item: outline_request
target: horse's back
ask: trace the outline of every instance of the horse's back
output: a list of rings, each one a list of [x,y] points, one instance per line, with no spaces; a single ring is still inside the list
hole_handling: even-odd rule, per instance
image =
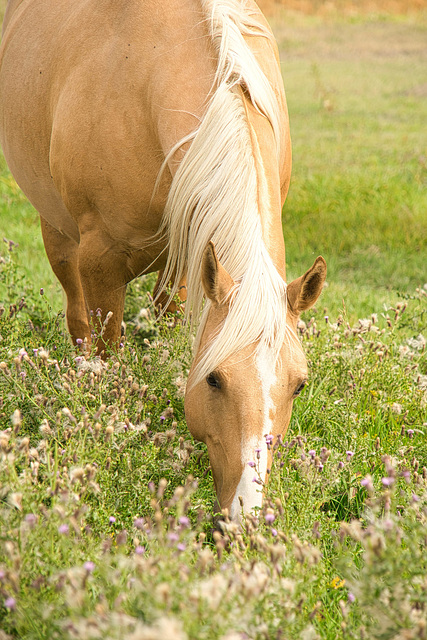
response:
[[[54,226],[77,239],[85,224],[97,212],[101,212],[102,224],[114,235],[137,244],[156,232],[171,179],[170,171],[166,171],[155,201],[151,202],[155,182],[165,155],[176,141],[194,129],[203,113],[214,73],[213,57],[194,2],[185,3],[179,22],[167,18],[167,12],[154,2],[129,2],[125,5],[103,0],[50,1],[24,0],[9,16],[2,43],[0,75],[2,142],[6,158],[16,179],[40,213]],[[184,43],[194,37],[196,55],[189,57]],[[150,216],[146,215],[151,201]]]
[[[10,0],[0,57],[0,136],[7,161],[18,183],[40,213],[52,226],[78,241],[88,227],[101,224],[108,235],[129,246],[140,247],[157,232],[172,177],[177,164],[171,160],[153,200],[153,189],[164,159],[173,146],[197,127],[206,109],[216,69],[216,52],[209,36],[200,2],[196,0],[172,0],[165,4],[152,0],[121,3],[109,0]],[[285,107],[280,71],[271,46],[266,39],[249,37],[249,42]]]

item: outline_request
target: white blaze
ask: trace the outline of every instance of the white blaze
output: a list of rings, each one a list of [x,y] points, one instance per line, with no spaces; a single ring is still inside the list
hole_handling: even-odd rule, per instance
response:
[[[265,436],[272,433],[272,421],[270,415],[272,408],[274,411],[274,405],[271,395],[271,390],[277,379],[275,373],[275,364],[272,352],[268,347],[264,346],[257,354],[256,363],[261,386],[263,410],[262,432],[248,437],[243,434],[242,449],[242,456],[243,472],[231,506],[230,515],[233,520],[237,520],[241,513],[239,497],[243,498],[243,513],[248,513],[255,507],[261,507],[263,497],[262,486],[253,480],[258,477],[264,484],[266,477],[268,454]],[[253,468],[247,464],[252,460],[257,466]],[[257,456],[256,449],[261,450]]]

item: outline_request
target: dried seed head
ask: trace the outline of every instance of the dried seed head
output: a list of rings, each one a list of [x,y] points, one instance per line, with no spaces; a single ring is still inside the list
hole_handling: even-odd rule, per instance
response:
[[[106,427],[105,434],[106,434],[105,441],[107,442],[110,440],[114,433],[114,427],[111,425],[110,425]]]

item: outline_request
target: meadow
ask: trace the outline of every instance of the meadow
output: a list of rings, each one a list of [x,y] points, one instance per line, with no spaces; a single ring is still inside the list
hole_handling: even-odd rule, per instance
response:
[[[263,509],[247,518],[242,529],[226,520],[224,533],[214,531],[214,490],[205,446],[191,439],[183,416],[183,393],[191,355],[190,339],[173,319],[155,323],[150,298],[154,276],[143,277],[129,287],[125,316],[128,331],[121,347],[104,363],[75,352],[69,341],[63,317],[61,291],[46,260],[36,215],[0,159],[0,308],[0,639],[95,638],[125,640],[270,640],[360,639],[407,640],[427,638],[427,360],[427,163],[426,116],[427,13],[421,10],[387,14],[382,2],[374,13],[354,10],[303,13],[277,6],[272,21],[280,49],[293,138],[293,179],[283,214],[289,280],[302,274],[320,253],[328,261],[328,282],[316,307],[303,317],[298,330],[309,361],[310,382],[295,404],[288,434],[272,443],[273,461]]]

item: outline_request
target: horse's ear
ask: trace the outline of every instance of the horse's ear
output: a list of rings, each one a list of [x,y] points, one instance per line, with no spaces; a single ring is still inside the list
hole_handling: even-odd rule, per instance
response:
[[[292,312],[298,315],[302,312],[312,307],[315,303],[320,295],[325,281],[327,269],[325,260],[320,255],[315,261],[313,265],[304,275],[290,283],[287,288],[287,292],[288,302]]]
[[[223,304],[234,283],[231,277],[219,261],[216,254],[214,244],[210,241],[205,249],[202,260],[202,269],[201,278],[204,291],[208,299],[216,306]]]

